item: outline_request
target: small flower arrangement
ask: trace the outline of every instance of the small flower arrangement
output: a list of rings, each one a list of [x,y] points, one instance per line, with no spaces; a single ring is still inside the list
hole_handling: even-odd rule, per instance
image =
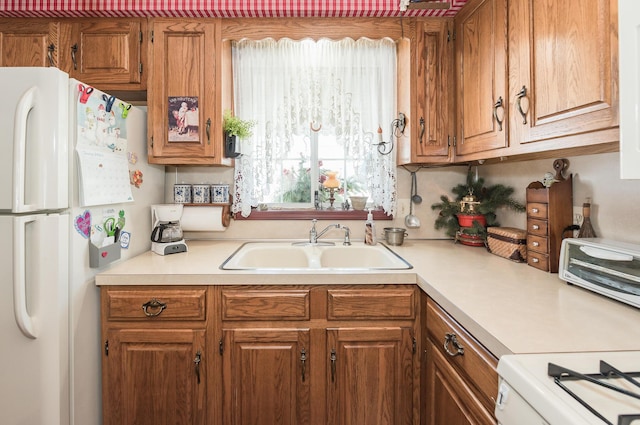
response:
[[[255,125],[255,121],[243,120],[233,115],[230,110],[225,110],[223,117],[223,131],[228,135],[235,135],[240,139],[244,139],[252,136],[252,129]]]

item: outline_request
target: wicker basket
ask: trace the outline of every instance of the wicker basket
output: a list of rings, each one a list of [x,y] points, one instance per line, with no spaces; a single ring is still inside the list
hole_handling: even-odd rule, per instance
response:
[[[489,227],[487,230],[487,247],[488,251],[496,255],[518,262],[526,262],[527,257],[526,236],[526,230],[508,227]]]

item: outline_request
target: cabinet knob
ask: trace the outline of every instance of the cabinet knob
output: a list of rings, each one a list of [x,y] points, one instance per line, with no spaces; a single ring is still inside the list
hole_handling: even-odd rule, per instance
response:
[[[539,211],[539,209],[537,208],[532,208],[531,212],[532,211],[534,213],[538,213]]]
[[[535,224],[533,226],[532,224],[532,229],[535,230],[539,230],[540,228],[540,226]]]
[[[534,242],[533,241],[532,246],[537,247],[540,245],[539,242]]]
[[[532,262],[535,263],[539,263],[539,259],[534,257],[533,259],[532,257]]]

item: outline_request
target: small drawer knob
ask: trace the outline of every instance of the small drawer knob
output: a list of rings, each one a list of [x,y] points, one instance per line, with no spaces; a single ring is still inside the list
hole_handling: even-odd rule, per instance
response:
[[[539,209],[537,208],[532,208],[531,212],[532,211],[534,213],[538,213],[539,211]]]
[[[532,261],[534,263],[538,263],[539,261],[539,259],[537,258],[533,258]]]
[[[535,224],[533,226],[532,224],[532,229],[535,230],[539,230],[540,228],[540,226]]]
[[[538,247],[540,245],[539,242],[534,242],[532,244],[534,247]]]

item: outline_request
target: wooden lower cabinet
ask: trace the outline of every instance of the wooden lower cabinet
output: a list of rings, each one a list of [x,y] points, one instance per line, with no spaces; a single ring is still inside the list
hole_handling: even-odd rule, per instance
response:
[[[436,303],[429,297],[426,302],[427,343],[426,341],[425,381],[423,387],[425,425],[494,425],[498,422],[494,419],[493,409],[498,388],[497,359],[490,353]]]
[[[102,355],[103,425],[156,425],[160,424],[203,425],[209,423],[208,395],[209,353],[207,346],[207,287],[129,286],[110,286],[101,288],[101,302],[102,332],[104,347]]]
[[[415,285],[368,285],[319,285],[135,286],[106,286],[101,288],[102,331],[104,346],[102,359],[103,381],[103,425],[362,425],[495,425],[492,411],[498,384],[497,360],[463,328]]]
[[[221,289],[222,359],[223,406],[222,410],[223,424],[242,425],[308,425],[376,424],[401,425],[419,424],[419,415],[413,412],[418,400],[418,363],[414,348],[417,329],[418,311],[418,288],[412,285],[384,285],[332,286],[304,286],[226,287]]]
[[[303,425],[310,424],[310,385],[308,360],[309,342],[309,330],[273,328],[275,329],[241,329],[225,330],[223,340],[224,347],[223,358],[224,407],[222,411],[223,423],[231,425]]]
[[[106,332],[105,336],[108,343],[108,354],[104,353],[103,370],[103,419],[104,425],[144,425],[173,424],[196,425],[205,424],[206,364],[204,360],[205,330],[177,329],[114,329]]]
[[[329,351],[327,377],[327,400],[328,424],[407,425],[414,423],[412,404],[414,359],[412,338],[414,333],[411,328],[394,327],[344,328],[327,330],[327,347]]]

